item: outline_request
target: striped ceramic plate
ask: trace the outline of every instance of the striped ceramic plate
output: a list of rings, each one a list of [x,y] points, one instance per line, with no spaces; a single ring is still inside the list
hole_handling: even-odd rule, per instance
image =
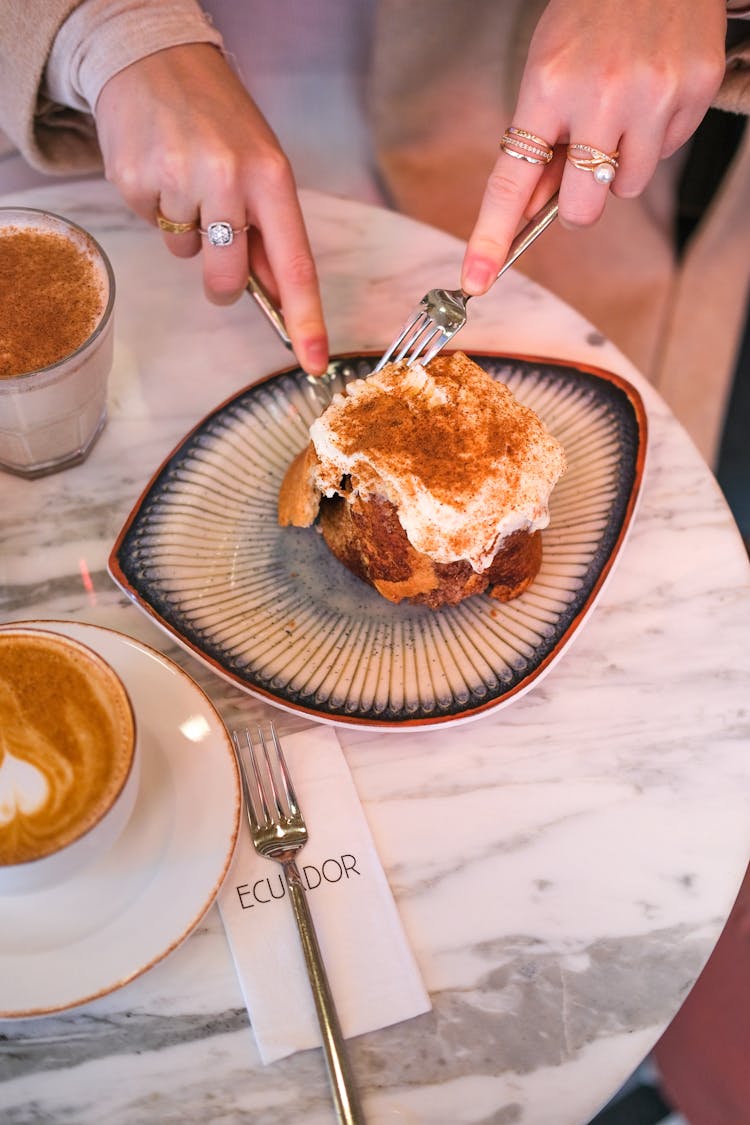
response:
[[[306,442],[310,423],[347,380],[367,374],[375,358],[360,355],[335,361],[325,382],[313,381],[297,368],[276,374],[238,393],[205,418],[182,442],[153,477],[122,530],[110,556],[110,574],[138,606],[213,670],[257,697],[323,721],[364,726],[425,728],[472,718],[509,703],[537,683],[582,626],[623,543],[634,510],[644,467],[646,419],[639,395],[626,381],[610,373],[565,364],[482,354],[471,357],[538,413],[565,448],[569,469],[553,491],[550,527],[543,532],[544,559],[539,575],[524,595],[505,605],[483,595],[440,610],[389,603],[339,564],[313,529],[279,528],[275,514],[279,486],[290,460]]]

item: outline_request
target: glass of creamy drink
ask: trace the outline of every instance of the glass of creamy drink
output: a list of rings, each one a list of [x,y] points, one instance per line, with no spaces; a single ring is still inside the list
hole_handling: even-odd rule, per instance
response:
[[[58,633],[24,626],[8,626],[0,629],[0,896],[35,891],[71,877],[113,845],[124,828],[134,808],[139,782],[139,759],[135,720],[128,692],[111,665],[89,647]]]
[[[106,421],[107,384],[112,362],[115,283],[110,261],[90,233],[61,216],[34,208],[0,208],[0,468],[27,477],[42,476],[85,460]]]

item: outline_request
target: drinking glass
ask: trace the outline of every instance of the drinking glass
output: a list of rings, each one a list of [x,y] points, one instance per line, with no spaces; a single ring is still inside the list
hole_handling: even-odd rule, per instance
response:
[[[94,268],[101,295],[101,311],[92,333],[76,350],[45,367],[27,373],[0,377],[0,468],[25,477],[37,477],[79,463],[87,457],[105,424],[107,409],[107,384],[112,363],[115,284],[113,270],[105,252],[89,232],[62,216],[39,209],[1,207],[0,212],[0,255],[5,234],[28,230],[65,236],[88,255]],[[17,300],[24,300],[24,294],[16,293]]]

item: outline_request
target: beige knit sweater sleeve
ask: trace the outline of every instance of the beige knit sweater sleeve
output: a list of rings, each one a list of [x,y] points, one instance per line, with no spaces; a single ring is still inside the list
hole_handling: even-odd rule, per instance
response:
[[[92,111],[100,88],[111,76],[140,58],[170,46],[202,41],[222,46],[221,36],[208,21],[196,0],[83,0],[0,0],[0,126],[30,164],[43,172],[79,173],[97,170],[102,166]]]
[[[222,42],[194,0],[47,0],[0,0],[0,126],[32,166],[49,173],[89,172],[102,167],[93,117],[83,107],[86,98],[69,98],[69,105],[45,96],[45,71],[59,32],[69,19],[79,29],[87,23],[89,10],[115,9],[116,22],[104,23],[90,37],[95,59],[88,58],[79,72],[98,82],[139,58],[168,46],[189,42]],[[429,106],[424,97],[437,70],[452,75],[471,58],[473,72],[486,75],[494,90],[493,104],[501,105],[503,94],[520,74],[528,38],[546,0],[474,0],[477,19],[464,21],[462,8],[451,0],[429,0],[433,26],[445,26],[441,45],[430,40],[431,56],[424,71],[419,65],[419,43],[413,43],[421,23],[414,12],[425,6],[425,1],[379,0],[378,39],[373,52],[375,69],[372,79],[374,122],[380,145],[398,150],[406,140],[418,148]],[[747,36],[728,53],[726,76],[715,102],[719,108],[739,113],[750,113],[750,24]],[[500,134],[502,121],[487,121],[479,114],[475,126],[490,138]],[[741,0],[729,0],[730,16],[733,5],[744,18],[749,6]],[[461,26],[453,29],[450,21],[455,10]],[[466,25],[478,35],[466,35]],[[387,51],[378,50],[386,38]],[[404,128],[404,113],[411,123]]]
[[[92,121],[78,120],[79,114],[59,122],[60,127],[50,131],[43,125],[36,136],[38,97],[47,58],[58,29],[76,5],[76,0],[33,0],[20,4],[10,0],[0,0],[0,126],[30,162],[41,168],[47,163],[63,165],[63,169],[90,170],[98,165]]]

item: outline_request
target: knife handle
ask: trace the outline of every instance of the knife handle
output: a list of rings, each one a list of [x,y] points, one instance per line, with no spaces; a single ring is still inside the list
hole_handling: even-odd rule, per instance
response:
[[[276,306],[267,291],[257,277],[250,272],[246,286],[246,291],[256,302],[276,332],[282,342],[289,350],[293,351],[292,343],[288,333],[282,313]]]

